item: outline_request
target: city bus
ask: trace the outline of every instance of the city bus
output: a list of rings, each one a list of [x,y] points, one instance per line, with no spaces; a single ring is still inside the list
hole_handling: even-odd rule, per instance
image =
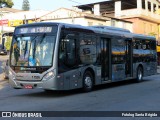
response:
[[[157,64],[156,41],[155,37],[147,36],[144,35],[131,33],[129,30],[118,28],[106,26],[85,26],[68,24],[62,23],[48,22],[44,23],[38,23],[28,24],[16,27],[13,36],[12,43],[10,51],[9,68],[9,81],[13,88],[21,88],[28,89],[41,88],[45,90],[68,90],[81,88],[85,91],[91,91],[94,86],[97,85],[126,80],[132,79],[138,82],[142,81],[143,77],[153,75],[157,73]]]

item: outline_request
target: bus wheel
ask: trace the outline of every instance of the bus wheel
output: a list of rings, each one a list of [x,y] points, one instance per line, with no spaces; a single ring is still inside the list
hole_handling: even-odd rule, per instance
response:
[[[19,90],[17,89],[21,89],[23,88],[14,87],[12,88]]]
[[[92,90],[93,86],[93,76],[91,72],[90,71],[86,71],[84,74],[83,79],[83,90],[86,92],[88,92]]]
[[[142,67],[138,67],[137,72],[137,76],[136,80],[137,82],[141,82],[143,79],[143,71]]]
[[[8,79],[8,77],[5,73],[3,77],[4,79]]]

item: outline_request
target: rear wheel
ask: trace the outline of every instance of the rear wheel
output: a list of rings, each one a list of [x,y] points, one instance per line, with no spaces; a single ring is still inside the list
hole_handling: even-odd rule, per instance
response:
[[[93,86],[93,76],[91,72],[90,71],[86,71],[84,74],[83,79],[83,90],[86,92],[88,92],[92,90]]]
[[[136,80],[137,82],[141,82],[143,79],[143,71],[142,67],[138,67],[137,72],[137,76]]]

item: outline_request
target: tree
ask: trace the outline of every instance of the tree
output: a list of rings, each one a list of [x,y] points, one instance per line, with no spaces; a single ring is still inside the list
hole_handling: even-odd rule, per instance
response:
[[[9,51],[11,46],[12,37],[7,36],[6,39],[5,46],[7,51]]]
[[[22,10],[26,11],[30,10],[30,5],[28,0],[23,0],[22,9]]]
[[[157,34],[154,32],[150,32],[152,33],[148,33],[148,35],[156,37]]]
[[[11,8],[13,8],[11,7],[15,4],[11,1],[13,0],[0,0],[0,8],[6,7]]]

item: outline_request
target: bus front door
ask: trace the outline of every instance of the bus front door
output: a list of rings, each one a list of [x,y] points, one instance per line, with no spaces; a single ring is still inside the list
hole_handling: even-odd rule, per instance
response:
[[[126,77],[132,77],[133,75],[132,76],[133,71],[133,67],[132,63],[133,65],[132,58],[132,43],[130,39],[126,40],[126,52],[125,57],[126,55],[125,59],[126,57],[125,67],[125,71]]]
[[[101,45],[101,76],[103,81],[105,81],[109,80],[109,39],[107,38],[101,38],[100,42],[101,41],[100,45],[101,43],[100,47]]]

